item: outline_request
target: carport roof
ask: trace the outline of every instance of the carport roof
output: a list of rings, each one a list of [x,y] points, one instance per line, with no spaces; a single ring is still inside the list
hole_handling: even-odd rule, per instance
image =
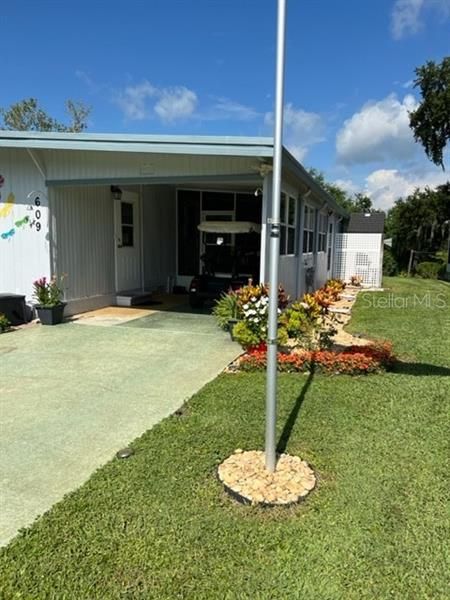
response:
[[[22,131],[0,131],[0,147],[12,147],[36,149],[63,150],[82,150],[161,153],[168,154],[202,154],[267,157],[273,157],[273,138],[269,137],[207,136],[192,136],[117,134],[72,133]]]
[[[273,137],[215,136],[120,134],[53,132],[21,131],[0,131],[0,147],[28,149],[58,150],[104,151],[109,152],[134,152],[160,154],[176,154],[238,156],[273,159]],[[317,198],[323,202],[344,218],[348,217],[348,213],[324,190],[287,149],[283,147],[283,166],[306,186],[313,191]]]

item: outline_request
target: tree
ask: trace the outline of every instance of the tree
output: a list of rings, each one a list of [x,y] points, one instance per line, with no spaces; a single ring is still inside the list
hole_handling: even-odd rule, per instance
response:
[[[352,200],[354,208],[351,212],[365,212],[363,213],[375,212],[375,209],[373,208],[372,201],[369,197],[364,194],[360,192],[356,192]]]
[[[422,101],[417,109],[410,113],[410,126],[413,130],[416,141],[422,144],[426,154],[431,161],[445,170],[443,157],[445,148],[450,138],[450,57],[445,57],[440,64],[430,61],[415,70],[417,76],[413,86],[421,89]]]
[[[358,192],[353,197],[350,195],[342,188],[336,184],[327,182],[323,174],[316,169],[310,168],[308,172],[325,191],[343,208],[349,213],[360,212],[374,212],[371,199],[362,193]]]
[[[392,237],[392,253],[400,268],[406,268],[411,250],[422,252],[424,257],[428,253],[432,255],[441,250],[445,250],[448,242],[450,213],[450,184],[448,182],[433,189],[428,188],[416,190],[404,199],[398,199],[388,213],[385,227],[386,237]]]
[[[13,130],[38,131],[75,132],[83,132],[87,127],[87,120],[92,108],[83,103],[71,100],[66,100],[66,109],[70,118],[70,123],[66,125],[62,123],[50,116],[40,107],[37,99],[33,98],[28,98],[13,104],[7,108],[0,108],[0,116],[2,120],[0,129]]]

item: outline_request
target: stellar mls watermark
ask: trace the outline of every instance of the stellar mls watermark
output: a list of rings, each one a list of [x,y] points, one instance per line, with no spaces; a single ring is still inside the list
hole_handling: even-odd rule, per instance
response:
[[[412,294],[407,296],[391,293],[381,296],[374,294],[364,294],[363,299],[364,306],[379,309],[388,308],[401,309],[418,308],[418,307],[435,310],[449,309],[449,305],[444,293],[432,293],[428,292],[424,294]]]

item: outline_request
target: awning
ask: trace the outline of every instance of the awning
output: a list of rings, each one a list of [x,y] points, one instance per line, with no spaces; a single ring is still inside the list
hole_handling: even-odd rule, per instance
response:
[[[199,231],[210,233],[222,233],[235,234],[250,233],[254,232],[259,233],[261,232],[261,225],[253,222],[243,221],[203,221],[198,226]]]

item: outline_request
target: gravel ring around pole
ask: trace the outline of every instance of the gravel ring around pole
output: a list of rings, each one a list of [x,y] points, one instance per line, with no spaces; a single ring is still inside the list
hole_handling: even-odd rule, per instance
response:
[[[265,455],[263,451],[244,451],[239,449],[218,466],[218,477],[228,494],[238,502],[248,505],[257,505],[265,507],[290,506],[306,498],[309,493],[315,488],[317,481],[315,474],[307,462],[296,456],[282,454],[277,457],[277,465],[274,473],[269,473],[265,466]]]

